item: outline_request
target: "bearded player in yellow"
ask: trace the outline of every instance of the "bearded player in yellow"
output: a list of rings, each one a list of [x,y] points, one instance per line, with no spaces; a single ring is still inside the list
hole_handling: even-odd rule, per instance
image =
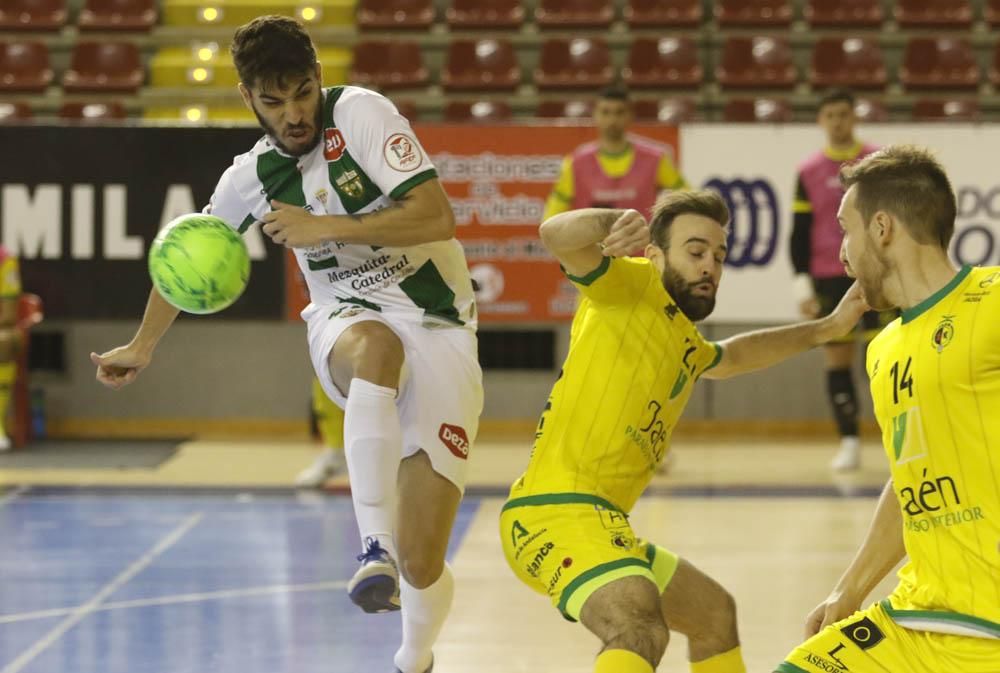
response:
[[[990,673],[1000,672],[1000,267],[955,269],[946,253],[955,228],[956,200],[945,171],[928,152],[911,146],[896,146],[884,149],[841,171],[845,192],[838,215],[845,234],[840,256],[849,274],[857,278],[867,302],[875,309],[901,308],[901,314],[868,347],[867,366],[875,409],[891,471],[870,528],[856,556],[831,593],[807,618],[807,640],[776,669],[782,673]],[[888,598],[860,609],[870,591],[905,557],[897,587]]]
[[[668,550],[636,538],[626,517],[669,449],[669,438],[698,377],[722,378],[766,367],[851,330],[866,307],[855,288],[827,318],[794,326],[749,333],[715,344],[705,341],[694,324],[711,313],[724,262],[729,214],[721,198],[711,191],[673,192],[659,199],[649,226],[637,211],[586,209],[559,214],[542,224],[540,237],[584,296],[569,354],[540,421],[528,470],[513,486],[501,516],[501,538],[508,563],[522,582],[550,598],[566,618],[579,621],[602,640],[603,648],[594,665],[597,673],[651,673],[660,661],[672,629],[687,635],[692,672],[698,673],[744,673],[733,599],[719,584]],[[647,258],[627,258],[623,256],[644,246]]]

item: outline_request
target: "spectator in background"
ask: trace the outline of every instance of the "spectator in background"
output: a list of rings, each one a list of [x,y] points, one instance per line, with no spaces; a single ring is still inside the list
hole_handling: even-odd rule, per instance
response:
[[[16,329],[18,300],[22,290],[17,258],[0,244],[0,451],[8,451],[11,447],[11,442],[7,434],[6,419],[16,374],[16,357],[20,345],[18,333]]]
[[[826,134],[826,146],[806,158],[798,167],[790,250],[795,276],[793,287],[800,311],[804,318],[812,319],[828,315],[838,304],[853,282],[846,274],[840,255],[843,233],[836,214],[844,192],[838,177],[841,165],[858,160],[876,151],[877,146],[858,141],[854,134],[856,122],[854,97],[850,92],[839,89],[828,92],[820,101],[817,121]],[[840,449],[832,461],[832,468],[840,471],[857,469],[860,465],[859,408],[851,367],[855,351],[853,334],[824,345],[828,396],[840,437]],[[862,319],[866,340],[870,340],[887,321],[880,323],[879,313],[869,312]]]
[[[649,217],[655,200],[661,191],[687,188],[687,184],[672,162],[669,148],[657,142],[627,133],[628,126],[632,121],[632,110],[627,91],[612,87],[602,91],[594,109],[594,122],[599,134],[598,140],[581,145],[564,159],[560,176],[546,203],[544,219],[569,210],[594,207],[637,210],[645,217]]]

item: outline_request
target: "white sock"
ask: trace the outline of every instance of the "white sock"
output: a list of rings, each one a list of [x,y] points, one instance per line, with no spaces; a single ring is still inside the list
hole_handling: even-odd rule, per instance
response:
[[[402,439],[394,389],[379,386],[355,377],[351,382],[345,410],[344,439],[353,503],[363,546],[366,537],[373,537],[395,558],[396,554],[392,536],[396,513],[397,475],[401,458]]]
[[[401,577],[400,586],[400,594],[403,638],[401,647],[394,656],[394,665],[404,673],[423,673],[431,664],[433,658],[432,648],[449,613],[454,592],[454,580],[449,566],[446,561],[441,575],[434,584],[422,590],[414,588]]]

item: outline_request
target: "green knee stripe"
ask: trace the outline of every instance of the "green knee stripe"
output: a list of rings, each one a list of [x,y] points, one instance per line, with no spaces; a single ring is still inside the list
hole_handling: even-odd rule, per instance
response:
[[[598,589],[622,577],[637,575],[646,577],[655,584],[655,580],[647,561],[634,558],[624,558],[596,566],[586,571],[577,577],[563,590],[557,607],[564,616],[571,621],[578,621],[580,611],[588,598]]]
[[[775,673],[808,673],[808,672],[788,662],[782,662],[775,671]]]

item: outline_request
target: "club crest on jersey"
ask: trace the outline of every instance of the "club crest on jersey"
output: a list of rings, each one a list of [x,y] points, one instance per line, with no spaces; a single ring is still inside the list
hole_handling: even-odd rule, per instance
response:
[[[338,189],[347,195],[352,198],[358,198],[362,196],[364,189],[360,176],[355,170],[348,170],[336,178],[336,185]]]
[[[384,157],[389,166],[398,171],[407,172],[415,170],[422,163],[422,157],[417,144],[410,136],[400,133],[396,133],[387,140],[384,147]]]
[[[315,195],[318,200],[325,205],[326,205],[328,197],[328,192],[325,188],[321,188],[321,189],[317,191]]]
[[[945,316],[936,328],[932,336],[932,344],[939,354],[951,343],[954,336],[954,325],[952,321],[954,316]]]
[[[327,128],[324,133],[324,156],[327,161],[337,161],[342,157],[346,148],[346,144],[342,133],[336,128]]]

